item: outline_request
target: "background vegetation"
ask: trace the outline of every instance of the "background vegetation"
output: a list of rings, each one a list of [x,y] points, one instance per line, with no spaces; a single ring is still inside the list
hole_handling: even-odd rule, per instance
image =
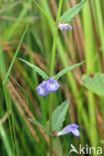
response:
[[[47,134],[38,127],[33,125],[28,119],[31,118],[39,121],[45,125],[48,119],[49,105],[49,98],[48,96],[44,98],[39,96],[36,92],[35,88],[42,80],[32,69],[18,59],[18,58],[22,58],[40,67],[49,75],[50,69],[50,63],[52,47],[54,28],[48,19],[43,15],[32,0],[4,0],[0,0],[0,153],[4,156],[8,155],[12,156],[44,156],[48,155],[49,149],[49,139]],[[97,96],[83,86],[81,76],[86,73],[104,72],[104,4],[104,0],[87,0],[87,1],[82,10],[71,22],[72,27],[72,31],[63,32],[59,32],[57,43],[57,53],[55,67],[56,73],[62,69],[73,64],[86,60],[86,63],[76,69],[72,72],[70,72],[60,80],[61,89],[54,94],[54,109],[67,98],[71,100],[66,119],[64,124],[75,123],[79,124],[81,134],[80,138],[77,139],[71,135],[66,135],[59,138],[54,136],[54,155],[59,156],[64,156],[75,155],[69,152],[70,148],[70,144],[76,145],[77,149],[79,144],[93,146],[104,146],[104,98]],[[56,17],[59,0],[39,0],[38,2],[43,9],[51,16],[55,19]],[[64,0],[63,4],[62,13],[80,1],[81,0]],[[8,81],[3,83],[7,72],[10,66],[11,61],[13,61],[13,57],[17,52],[18,55],[9,74]],[[28,21],[30,23],[28,28],[27,25]]]

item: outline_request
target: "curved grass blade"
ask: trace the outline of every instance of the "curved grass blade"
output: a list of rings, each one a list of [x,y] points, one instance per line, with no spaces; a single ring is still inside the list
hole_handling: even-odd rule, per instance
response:
[[[65,74],[70,71],[83,64],[85,61],[83,61],[79,63],[66,68],[57,73],[57,74],[53,77],[57,80]]]
[[[86,74],[82,76],[82,79],[84,86],[91,90],[95,93],[99,95],[104,96],[104,74],[100,73],[95,73],[97,74]]]
[[[52,116],[52,130],[55,131],[59,131],[61,128],[65,119],[65,118],[68,108],[70,102],[68,98],[67,100],[66,100],[59,106],[53,111]],[[49,120],[47,123],[47,127],[49,130]]]
[[[5,84],[9,75],[11,71],[16,58],[18,54],[22,43],[25,35],[29,26],[29,23],[28,23],[24,32],[19,43],[16,51],[13,58],[8,70],[5,77],[3,84]]]
[[[69,23],[67,22],[71,21],[72,17],[73,18],[79,13],[86,1],[87,0],[84,0],[78,4],[74,7],[66,11],[60,18],[60,22],[64,22]]]
[[[49,77],[44,71],[37,66],[32,64],[29,62],[23,59],[20,58],[18,59],[25,63],[29,66],[35,70],[35,72],[37,72],[42,78],[43,76],[43,79],[47,80]]]

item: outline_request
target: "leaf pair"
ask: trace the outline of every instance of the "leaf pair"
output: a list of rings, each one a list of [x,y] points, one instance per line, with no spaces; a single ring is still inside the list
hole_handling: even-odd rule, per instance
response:
[[[29,62],[23,59],[20,58],[18,59],[25,63],[29,66],[35,70],[35,72],[36,72],[45,80],[49,79],[49,76],[41,69],[37,66],[32,64]],[[83,64],[85,61],[82,61],[82,62],[71,66],[64,69],[55,75],[54,78],[57,80],[60,78],[65,74],[70,71]]]
[[[70,102],[68,99],[65,101],[53,111],[52,116],[52,131],[59,131],[62,127],[63,123],[65,119],[65,118],[68,108]],[[49,121],[47,122],[46,127],[41,124],[40,122],[30,119],[28,120],[30,121],[34,124],[38,126],[48,133],[50,135],[54,135],[50,132],[49,131]]]
[[[67,23],[73,19],[71,18],[73,18],[79,13],[86,1],[87,0],[84,0],[72,8],[68,10],[60,17],[59,22],[66,22]],[[45,10],[41,8],[39,4],[35,1],[34,2],[39,9],[42,13],[43,14],[54,24],[55,24],[54,19],[53,21],[52,17],[50,17],[46,11],[43,11]]]

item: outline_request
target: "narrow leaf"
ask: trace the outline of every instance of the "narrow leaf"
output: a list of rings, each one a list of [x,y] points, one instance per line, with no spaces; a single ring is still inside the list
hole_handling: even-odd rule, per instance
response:
[[[44,80],[45,78],[45,80],[49,78],[49,76],[41,69],[37,66],[32,64],[29,62],[23,59],[20,58],[18,59],[25,63],[29,66],[35,70],[35,72],[36,72],[41,76],[42,76]]]
[[[84,86],[91,90],[95,93],[99,95],[104,96],[104,74],[100,73],[95,73],[97,74],[86,74],[82,76],[82,79]]]
[[[31,119],[28,120],[31,122],[45,131],[50,135],[53,136],[53,134],[49,132],[47,128],[42,125],[41,123],[35,120]]]
[[[44,130],[46,130],[46,129],[41,123],[37,121],[32,119],[28,119],[29,121],[38,126]]]
[[[66,11],[60,18],[60,22],[62,22],[69,23],[67,22],[71,21],[72,17],[73,18],[79,13],[86,1],[87,0],[84,0],[72,8]]]
[[[43,14],[54,24],[55,24],[54,20],[50,17],[46,11],[42,8],[40,6],[35,0],[34,2],[35,4],[39,9],[42,13]]]
[[[11,71],[16,58],[18,54],[22,43],[25,35],[29,26],[29,23],[28,23],[25,30],[24,31],[24,32],[19,43],[16,51],[13,58],[8,70],[3,83],[5,83],[6,82],[9,75]]]
[[[69,103],[70,102],[68,98],[67,100],[62,103],[61,105],[56,108],[52,114],[52,130],[55,131],[59,131],[61,128],[65,119],[66,114],[68,109]],[[49,120],[47,123],[47,127],[49,130]]]
[[[57,74],[53,77],[57,80],[65,74],[70,71],[83,64],[85,61],[83,61],[79,63],[66,68],[57,73]]]

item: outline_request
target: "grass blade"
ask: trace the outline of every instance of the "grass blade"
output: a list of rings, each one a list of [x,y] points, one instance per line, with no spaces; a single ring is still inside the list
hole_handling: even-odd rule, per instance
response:
[[[1,123],[0,124],[0,134],[4,143],[8,156],[12,156],[13,155],[8,141],[5,131]]]
[[[43,11],[45,10],[41,8],[39,4],[35,1],[34,2],[39,9],[42,13],[43,14],[44,14],[49,20],[50,21],[54,24],[55,24],[54,20],[45,12],[47,11]]]
[[[28,23],[24,32],[19,43],[16,51],[13,58],[8,70],[6,74],[5,79],[3,83],[4,84],[5,84],[10,73],[12,69],[14,63],[18,54],[22,43],[25,35],[28,29],[29,25],[29,23]]]

